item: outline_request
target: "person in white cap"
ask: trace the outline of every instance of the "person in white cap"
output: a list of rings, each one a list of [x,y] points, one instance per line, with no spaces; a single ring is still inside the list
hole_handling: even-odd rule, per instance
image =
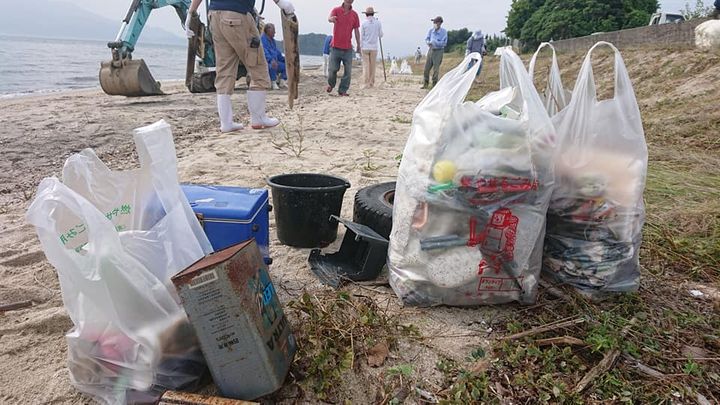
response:
[[[216,58],[216,74],[215,85],[217,93],[217,106],[221,132],[230,132],[243,129],[243,125],[233,120],[233,112],[231,98],[235,85],[239,63],[243,63],[251,79],[247,97],[248,108],[251,118],[250,122],[253,129],[260,129],[273,127],[279,125],[279,120],[266,115],[266,91],[271,88],[268,67],[255,19],[255,0],[212,0],[209,5],[209,22]],[[187,37],[191,38],[194,34],[189,25],[191,15],[196,12],[202,0],[192,0],[185,24]],[[295,10],[290,0],[273,0],[285,14],[294,14]]]
[[[361,35],[362,41],[361,45],[362,53],[362,61],[364,73],[364,84],[366,88],[370,88],[374,87],[375,81],[376,67],[378,48],[378,42],[383,36],[382,26],[380,21],[374,16],[376,13],[373,7],[367,7],[365,13],[366,19],[361,26]]]

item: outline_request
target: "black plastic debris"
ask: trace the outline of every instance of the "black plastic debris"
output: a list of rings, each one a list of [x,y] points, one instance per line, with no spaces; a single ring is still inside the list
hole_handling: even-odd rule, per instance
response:
[[[319,278],[322,283],[336,288],[340,287],[345,280],[360,281],[366,281],[374,279],[379,275],[386,263],[389,241],[367,226],[343,219],[333,215],[329,220],[341,223],[346,227],[346,232],[339,251],[331,254],[323,255],[320,249],[312,249],[308,260],[312,271]]]

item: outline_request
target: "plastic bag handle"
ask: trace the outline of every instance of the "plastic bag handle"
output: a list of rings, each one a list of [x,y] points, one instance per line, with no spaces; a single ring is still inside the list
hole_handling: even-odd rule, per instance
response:
[[[551,69],[557,69],[559,72],[559,67],[557,61],[556,50],[552,44],[548,42],[541,43],[536,51],[532,57],[529,64],[528,71],[531,78],[534,79],[534,71],[536,63],[537,58],[540,52],[543,48],[548,47],[552,50],[552,64]]]
[[[72,190],[54,177],[43,179],[38,188],[38,194],[27,211],[27,220],[38,229],[38,235],[45,249],[54,252],[54,257],[59,257],[72,262],[90,260],[91,256],[96,256],[103,252],[121,250],[121,244],[119,236],[112,223],[91,203],[81,195]],[[84,255],[76,254],[71,258],[71,250],[64,247],[59,237],[54,236],[57,232],[54,219],[45,215],[59,205],[74,213],[85,224],[89,243],[87,247],[93,254]],[[83,274],[88,278],[93,278],[95,274]]]
[[[546,115],[546,113],[534,110],[535,107],[543,106],[542,100],[535,89],[534,84],[519,56],[512,51],[508,50],[503,50],[501,54],[500,71],[500,88],[513,87],[517,88],[522,95],[526,106],[523,109],[523,114],[537,114]],[[528,110],[533,108],[533,112]]]
[[[458,105],[463,102],[473,83],[482,62],[482,55],[476,51],[466,56],[460,64],[443,76],[428,94],[418,107],[425,106],[435,101],[439,101],[446,105],[451,106]],[[468,69],[467,67],[472,59],[479,61]]]
[[[163,119],[153,124],[134,130],[134,139],[138,153],[139,160],[142,167],[147,167],[151,175],[153,186],[164,210],[167,214],[176,206],[178,201],[184,201],[185,218],[195,218],[194,214],[185,195],[179,185],[176,151],[173,140],[171,128]],[[210,242],[198,221],[187,221],[200,247],[206,254],[213,251]]]
[[[592,54],[595,49],[601,46],[608,46],[615,52],[614,73],[615,77],[614,84],[614,98],[618,99],[620,95],[630,97],[636,105],[635,96],[630,78],[625,67],[624,61],[620,52],[613,44],[604,41],[600,41],[590,48],[585,58],[573,91],[573,99],[576,99],[576,93],[584,98],[588,99],[592,98],[597,103],[597,95],[592,64]]]

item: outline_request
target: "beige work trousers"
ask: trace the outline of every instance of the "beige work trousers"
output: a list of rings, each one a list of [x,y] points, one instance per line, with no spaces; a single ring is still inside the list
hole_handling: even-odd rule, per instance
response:
[[[249,90],[270,90],[270,83],[268,66],[255,22],[251,15],[228,11],[215,10],[210,12],[210,28],[213,38],[213,42],[216,58],[216,74],[215,85],[217,94],[233,94],[239,63],[243,63],[251,79]],[[261,44],[256,48],[250,48],[251,39],[255,37]]]
[[[364,77],[364,81],[365,87],[370,88],[374,87],[375,81],[375,77],[377,66],[377,50],[362,50],[362,58]]]

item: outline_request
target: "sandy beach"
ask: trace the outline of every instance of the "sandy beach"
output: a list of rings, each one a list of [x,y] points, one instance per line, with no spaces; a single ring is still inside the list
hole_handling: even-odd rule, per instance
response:
[[[387,284],[349,285],[345,291],[360,302],[372,302],[383,316],[403,327],[381,368],[368,366],[368,352],[355,347],[351,369],[339,372],[330,396],[320,398],[311,386],[307,352],[299,353],[283,388],[268,400],[283,403],[388,403],[395,398],[401,403],[428,403],[428,399],[487,398],[533,403],[539,398],[577,400],[584,403],[609,403],[631,398],[640,403],[671,401],[700,403],[698,392],[712,400],[720,396],[717,358],[720,353],[717,244],[720,220],[717,133],[720,114],[714,106],[720,98],[718,56],[694,50],[676,51],[636,49],[623,52],[643,118],[650,159],[645,197],[647,217],[641,254],[642,278],[639,292],[594,305],[564,289],[564,295],[542,288],[535,306],[510,305],[475,308],[404,308]],[[268,176],[301,172],[327,173],[345,178],[353,185],[345,194],[342,217],[352,218],[353,196],[363,186],[394,180],[403,148],[410,132],[413,110],[425,95],[420,76],[390,76],[374,90],[360,89],[361,71],[354,71],[351,98],[325,94],[321,71],[302,70],[299,99],[294,110],[288,109],[286,91],[268,93],[268,112],[282,120],[297,151],[301,132],[303,150],[298,156],[286,142],[283,128],[220,134],[214,94],[192,95],[178,82],[162,84],[167,95],[137,99],[107,96],[97,89],[0,100],[0,148],[4,157],[0,162],[0,305],[32,299],[33,307],[0,314],[0,404],[81,404],[93,402],[72,387],[66,365],[65,333],[73,326],[63,306],[56,271],[47,261],[34,232],[23,217],[42,178],[60,175],[65,158],[89,146],[115,171],[137,167],[131,130],[164,119],[173,127],[181,182],[265,188]],[[335,293],[316,279],[306,263],[310,251],[279,245],[272,214],[270,224],[272,265],[269,269],[282,303],[301,300],[306,294],[319,302]],[[623,348],[623,357],[581,395],[567,394],[614,348]],[[498,87],[499,60],[489,57],[469,98],[475,100]],[[598,54],[595,67],[601,94],[612,94],[613,59],[607,54]],[[500,338],[563,320],[579,321],[576,325],[508,343]],[[583,55],[564,54],[559,57],[566,86],[571,88]],[[236,118],[248,124],[243,79],[233,97]],[[323,325],[299,321],[298,311],[285,308],[297,337]],[[541,346],[535,338],[558,338],[577,343]],[[665,376],[660,380],[637,371],[639,363]],[[637,322],[633,332],[623,335],[626,325]],[[203,392],[216,393],[214,385],[208,385]],[[445,70],[460,59],[445,61]],[[343,227],[337,241],[329,250],[339,247]],[[691,358],[688,349],[704,354]]]
[[[296,172],[328,173],[346,178],[353,185],[345,195],[342,217],[352,218],[352,199],[359,188],[376,183],[393,180],[397,173],[397,156],[401,153],[408,135],[413,110],[424,95],[419,77],[394,77],[372,90],[360,90],[357,70],[350,97],[342,98],[323,92],[324,81],[319,71],[303,71],[299,102],[294,110],[288,110],[285,91],[270,92],[268,98],[269,112],[282,120],[288,130],[302,130],[304,150],[299,157],[283,144],[283,129],[255,131],[249,129],[231,134],[219,133],[213,94],[191,95],[178,83],[164,83],[165,96],[136,99],[107,96],[98,89],[1,100],[0,139],[5,157],[0,163],[0,228],[4,236],[0,246],[0,302],[33,300],[33,307],[0,315],[0,403],[85,403],[90,400],[72,388],[66,366],[66,347],[63,334],[73,326],[64,309],[55,271],[46,260],[32,227],[25,222],[24,214],[40,180],[48,176],[59,176],[65,159],[84,148],[93,148],[113,170],[133,168],[137,165],[131,130],[163,118],[172,125],[178,156],[180,178],[183,182],[264,187],[267,176]],[[371,294],[382,307],[392,307],[403,320],[422,319],[425,333],[465,334],[487,330],[490,311],[399,309],[397,299],[389,288],[380,286]],[[278,244],[271,215],[271,255],[275,259],[270,272],[282,301],[295,298],[303,292],[326,290],[309,271],[307,263],[308,250],[289,248]],[[431,376],[438,353],[460,358],[483,340],[477,337],[448,344],[447,340],[429,341],[392,356],[415,358],[418,368],[426,368]],[[375,401],[375,389],[357,386],[346,396],[360,404]],[[248,123],[244,90],[236,90],[233,100],[237,117]]]

